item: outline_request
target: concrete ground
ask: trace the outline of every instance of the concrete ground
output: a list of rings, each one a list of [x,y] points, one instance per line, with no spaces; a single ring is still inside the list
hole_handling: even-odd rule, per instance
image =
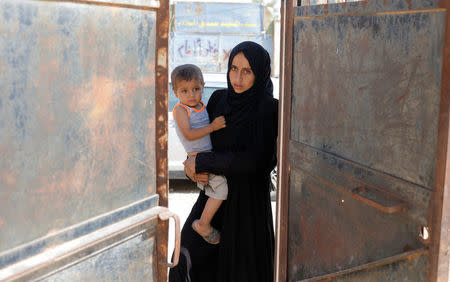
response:
[[[169,209],[180,217],[180,231],[191,209],[197,198],[200,191],[193,182],[186,180],[171,180],[169,183]],[[174,223],[170,220],[169,229],[169,234],[168,253],[171,254],[174,248]],[[272,197],[272,210],[274,222],[275,227],[275,210],[276,206],[275,197]]]

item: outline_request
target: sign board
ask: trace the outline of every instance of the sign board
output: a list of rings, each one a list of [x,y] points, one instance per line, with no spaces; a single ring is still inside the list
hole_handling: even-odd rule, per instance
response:
[[[175,16],[174,29],[179,32],[197,32],[220,33],[260,33],[263,29],[263,6],[259,4],[245,3],[207,3],[195,2],[193,3],[184,2],[175,4]]]

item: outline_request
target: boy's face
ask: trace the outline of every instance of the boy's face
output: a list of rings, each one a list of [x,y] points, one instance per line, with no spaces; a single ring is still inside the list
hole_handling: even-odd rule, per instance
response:
[[[176,82],[176,88],[173,86],[173,90],[176,96],[180,101],[182,103],[191,107],[197,106],[200,102],[202,98],[203,86],[198,80],[194,79],[188,81],[184,80],[180,80]]]

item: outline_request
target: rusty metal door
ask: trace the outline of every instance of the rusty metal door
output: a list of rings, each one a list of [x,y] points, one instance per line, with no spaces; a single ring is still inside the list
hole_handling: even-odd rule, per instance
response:
[[[448,224],[448,194],[444,189],[450,175],[447,167],[449,72],[449,1],[370,0],[335,4],[294,6],[292,1],[284,1],[284,77],[280,139],[280,193],[278,201],[278,227],[276,280],[281,281],[322,280],[335,281],[447,281],[449,268],[447,244]]]
[[[168,203],[167,154],[167,67],[168,1],[103,0],[93,1],[63,0],[39,1],[7,0],[0,2],[0,280],[19,280],[44,279],[50,281],[117,280],[142,281],[165,281],[167,277],[167,246],[168,218],[175,217],[166,208]]]

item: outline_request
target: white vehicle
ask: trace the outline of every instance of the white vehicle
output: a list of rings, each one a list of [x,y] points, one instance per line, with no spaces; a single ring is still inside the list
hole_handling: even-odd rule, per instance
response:
[[[169,95],[168,130],[168,157],[169,179],[186,179],[183,163],[187,156],[182,145],[177,136],[172,111],[178,100],[178,99],[173,92],[171,83],[169,83]],[[204,73],[205,85],[202,100],[206,105],[214,90],[223,89],[227,87],[226,73]],[[278,99],[279,95],[279,82],[278,78],[271,78],[274,86],[274,97]],[[272,174],[272,185],[276,185],[276,168]]]

